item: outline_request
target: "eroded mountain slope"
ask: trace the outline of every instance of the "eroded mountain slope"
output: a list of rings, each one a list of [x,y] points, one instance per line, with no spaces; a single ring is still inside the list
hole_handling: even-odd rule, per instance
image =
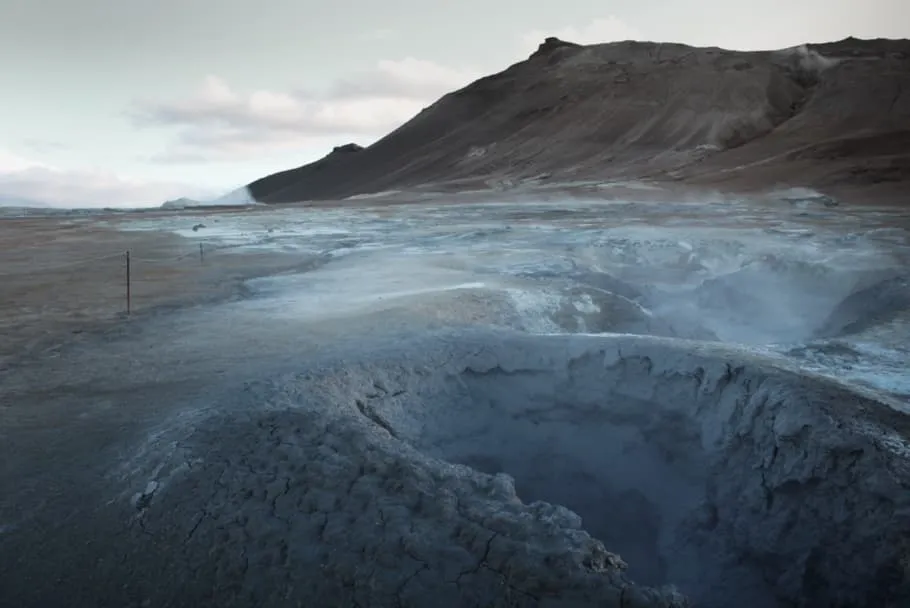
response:
[[[248,186],[256,200],[275,203],[330,198],[433,184],[437,187],[464,188],[534,179],[640,178],[708,183],[731,181],[817,186],[848,182],[864,184],[907,180],[910,170],[910,96],[910,41],[855,40],[776,51],[742,52],[645,42],[627,42],[582,46],[550,38],[528,59],[449,94],[370,147],[344,146],[317,162],[260,179]]]

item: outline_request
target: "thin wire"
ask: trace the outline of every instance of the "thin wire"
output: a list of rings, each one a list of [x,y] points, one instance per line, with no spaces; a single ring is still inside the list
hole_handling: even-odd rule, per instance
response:
[[[174,261],[178,261],[183,259],[200,255],[200,250],[196,249],[175,257],[147,258],[136,257],[131,255],[131,261],[138,261],[148,263],[154,263]],[[204,253],[209,254],[221,248],[214,246],[208,246],[203,249]]]
[[[10,276],[28,273],[49,271],[75,267],[81,265],[117,258],[123,258],[125,261],[126,252],[121,252],[97,257],[78,260],[58,265],[35,267],[28,267],[19,272],[0,272],[0,276]],[[152,264],[156,263],[177,261],[196,256],[200,254],[199,250],[194,250],[181,255],[156,258],[147,258],[137,257],[131,254],[130,259],[131,263],[136,262],[148,263]],[[220,246],[214,245],[210,245],[204,248],[204,254],[211,254],[220,250],[233,248],[235,246],[227,245]]]
[[[175,261],[181,259],[178,257],[173,257],[151,258],[143,258],[132,255],[130,258],[131,262],[136,262],[155,263]]]
[[[0,273],[0,276],[9,276],[28,273],[39,272],[69,268],[77,266],[115,258],[125,258],[125,253],[121,253],[113,254],[92,258],[77,260],[67,263],[57,265],[37,267],[39,268],[31,267],[25,268],[21,271],[17,272],[6,272]]]

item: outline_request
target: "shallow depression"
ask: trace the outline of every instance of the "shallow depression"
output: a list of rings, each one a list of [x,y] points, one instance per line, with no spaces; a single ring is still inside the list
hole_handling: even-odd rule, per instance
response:
[[[676,585],[699,606],[872,606],[907,594],[905,576],[899,573],[907,522],[900,519],[901,505],[908,502],[904,466],[878,439],[847,419],[859,413],[872,417],[871,428],[893,415],[888,408],[823,379],[801,377],[747,354],[697,348],[683,342],[625,337],[574,337],[594,347],[564,358],[529,342],[485,349],[460,372],[412,387],[395,398],[374,395],[363,402],[371,416],[425,453],[490,474],[505,473],[514,478],[517,495],[526,503],[544,501],[568,507],[582,517],[584,529],[626,560],[630,579],[649,586]],[[396,372],[380,381],[380,386],[411,383]],[[556,340],[549,348],[566,345]]]
[[[225,378],[161,425],[110,473],[110,501],[72,512],[64,494],[62,511],[35,511],[42,518],[3,533],[8,551],[0,552],[6,592],[21,606],[60,605],[78,596],[108,605],[218,605],[505,606],[682,608],[689,605],[663,583],[670,583],[703,607],[896,607],[910,604],[910,477],[907,421],[888,402],[730,346],[631,335],[537,335],[481,330],[411,336],[377,335],[286,362],[284,372],[272,371],[254,382]],[[87,577],[72,564],[89,564],[94,578]],[[34,585],[38,577],[67,584]]]

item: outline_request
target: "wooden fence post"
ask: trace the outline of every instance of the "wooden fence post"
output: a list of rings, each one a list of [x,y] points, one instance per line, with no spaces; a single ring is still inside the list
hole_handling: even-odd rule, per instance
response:
[[[131,313],[131,269],[130,250],[127,250],[125,256],[126,254],[126,294],[127,314],[130,315]]]

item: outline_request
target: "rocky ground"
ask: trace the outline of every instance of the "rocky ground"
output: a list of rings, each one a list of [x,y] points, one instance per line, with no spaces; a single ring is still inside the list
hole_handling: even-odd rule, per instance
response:
[[[690,606],[903,606],[910,598],[907,571],[909,470],[906,404],[889,391],[811,372],[800,357],[765,356],[732,340],[762,341],[797,328],[829,350],[874,326],[895,336],[908,302],[902,277],[867,272],[900,269],[907,236],[891,212],[829,208],[815,200],[804,207],[674,207],[549,205],[363,207],[356,212],[322,209],[9,220],[3,231],[5,342],[0,384],[0,605],[23,606]],[[698,328],[658,306],[660,290],[642,283],[700,276],[706,267],[742,258],[745,262],[698,284],[692,300],[720,310],[736,296],[765,303],[728,322]],[[134,315],[122,315],[121,261],[113,256],[128,248],[135,254]],[[512,297],[542,290],[562,297],[539,311]],[[794,290],[789,306],[769,313],[766,292]],[[726,344],[715,341],[752,319],[765,333],[729,333]],[[853,271],[829,260],[829,247],[845,250]],[[654,335],[578,335],[589,332],[618,331]],[[204,261],[197,259],[199,241],[211,247]],[[809,251],[815,264],[790,258]]]

